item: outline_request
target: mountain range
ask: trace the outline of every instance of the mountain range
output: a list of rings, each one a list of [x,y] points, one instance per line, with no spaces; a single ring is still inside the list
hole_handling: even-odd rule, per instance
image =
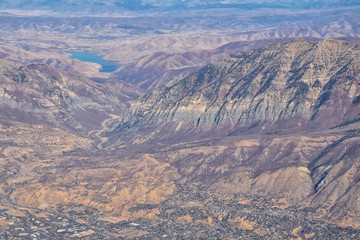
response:
[[[343,1],[339,0],[323,1],[319,0],[315,1],[297,1],[293,0],[289,1],[260,0],[256,1],[244,0],[212,0],[200,1],[186,0],[178,1],[168,0],[164,1],[152,0],[111,0],[107,1],[89,0],[81,0],[77,1],[71,0],[33,0],[29,1],[23,0],[5,0],[0,2],[0,8],[5,9],[39,10],[50,10],[58,12],[80,12],[85,10],[98,11],[98,12],[105,11],[139,11],[149,10],[154,11],[162,11],[187,10],[223,8],[257,9],[266,8],[300,9],[318,8],[339,7],[359,6],[359,2],[355,0],[351,0]]]
[[[237,128],[248,127],[252,128],[269,125],[270,129],[275,128],[279,122],[288,121],[284,126],[280,125],[283,131],[287,128],[296,129],[309,128],[308,124],[326,129],[358,120],[357,91],[357,78],[359,66],[359,50],[358,45],[340,41],[330,40],[325,40],[315,43],[298,40],[290,43],[274,45],[263,49],[233,55],[219,64],[211,64],[193,73],[181,80],[175,79],[152,91],[136,101],[130,110],[126,124],[132,128],[141,123],[145,123],[147,128],[150,124],[163,125],[173,122],[177,124],[174,128],[179,129],[183,126],[189,129],[211,129],[225,126],[237,132]]]
[[[248,239],[271,238],[333,239],[339,236],[349,239],[356,239],[360,232],[359,192],[360,120],[360,48],[358,44],[337,40],[310,41],[298,39],[290,42],[274,44],[230,55],[220,62],[206,65],[182,77],[170,79],[150,88],[143,94],[134,86],[121,80],[92,78],[81,74],[81,70],[71,68],[66,61],[54,62],[23,63],[4,59],[0,60],[0,138],[0,229],[0,236],[6,239],[34,236],[47,239],[83,238],[87,239],[155,238],[186,238]],[[23,50],[18,53],[30,54]]]
[[[360,22],[359,0],[177,0],[0,0],[0,239],[276,239],[358,239],[360,235]],[[101,72],[104,62],[118,67],[112,72]]]
[[[180,175],[176,185],[181,188],[191,188],[229,195],[232,200],[236,194],[284,197],[289,205],[303,209],[314,209],[317,214],[336,221],[357,221],[358,211],[357,202],[359,179],[358,163],[359,157],[359,145],[360,101],[359,88],[360,50],[359,45],[342,41],[326,40],[315,42],[297,40],[289,43],[272,45],[268,47],[233,55],[219,64],[210,64],[182,79],[170,81],[133,102],[121,121],[115,124],[105,135],[109,138],[108,147],[112,149],[116,146],[145,149],[171,165]]]

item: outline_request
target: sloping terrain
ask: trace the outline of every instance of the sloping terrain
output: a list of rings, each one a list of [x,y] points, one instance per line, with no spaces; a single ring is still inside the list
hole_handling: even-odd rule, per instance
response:
[[[272,45],[265,48],[233,55],[219,64],[211,64],[181,79],[174,79],[142,96],[128,106],[123,103],[136,93],[108,81],[100,82],[42,64],[25,65],[5,60],[0,61],[1,100],[0,191],[0,237],[5,238],[67,239],[71,238],[94,239],[169,239],[210,238],[219,239],[334,239],[340,236],[346,239],[357,239],[360,227],[359,188],[360,137],[359,132],[359,45],[342,41],[328,40],[317,42],[299,40],[288,43]]]
[[[312,209],[319,216],[336,221],[342,224],[359,226],[359,166],[359,76],[360,50],[359,45],[341,41],[325,40],[315,43],[299,40],[290,43],[274,45],[261,49],[234,55],[218,65],[209,65],[179,81],[172,81],[135,101],[121,122],[115,125],[107,135],[110,139],[109,148],[114,149],[111,142],[123,147],[138,145],[144,151],[150,151],[177,169],[180,176],[178,183],[180,188],[229,194],[231,200],[237,194],[246,194],[281,199],[289,206],[296,206],[302,209]]]
[[[154,41],[158,47],[152,46],[136,46],[141,49],[133,49],[134,52],[145,53],[144,48],[152,51],[156,50],[165,49],[170,52],[160,51],[143,56],[139,56],[139,59],[122,67],[113,74],[112,78],[124,80],[122,81],[133,84],[147,91],[160,86],[170,79],[174,78],[179,79],[201,68],[207,64],[219,62],[230,54],[237,53],[243,50],[247,50],[259,48],[270,43],[288,41],[285,39],[278,39],[258,41],[249,41],[231,42],[231,39],[211,37],[203,38],[194,38],[193,41],[184,41],[180,38],[167,38],[163,37],[161,42]],[[182,46],[180,43],[185,44],[210,41],[202,46],[197,46],[192,45],[193,50],[187,46]],[[168,41],[172,42],[168,45],[163,44]],[[181,49],[190,49],[184,52]],[[181,45],[178,47],[174,46]]]
[[[353,44],[341,41],[325,40],[315,43],[300,40],[285,44],[273,45],[263,49],[245,52],[227,59],[218,65],[209,65],[181,80],[174,80],[142,97],[133,103],[124,121],[123,127],[140,128],[145,123],[147,128],[152,125],[161,126],[172,123],[177,131],[184,129],[201,130],[227,127],[227,134],[233,134],[245,127],[251,127],[260,130],[265,127],[264,133],[293,131],[305,129],[328,129],[340,125],[356,121],[359,116],[358,94],[359,72],[359,45]]]
[[[8,113],[0,117],[6,121],[13,121],[29,123],[36,123],[41,122],[49,125],[87,131],[98,128],[105,119],[109,118],[110,113],[118,115],[124,109],[126,105],[123,99],[126,98],[126,92],[117,91],[115,85],[111,88],[104,84],[96,82],[78,74],[57,70],[44,64],[33,64],[25,65],[10,61],[0,59],[1,63],[0,81],[1,79],[1,111]],[[115,92],[119,96],[114,98]]]

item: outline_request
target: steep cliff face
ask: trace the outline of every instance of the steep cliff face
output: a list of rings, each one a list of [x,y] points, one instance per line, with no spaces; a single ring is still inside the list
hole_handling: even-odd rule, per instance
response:
[[[355,44],[332,40],[325,40],[315,43],[298,40],[285,44],[273,45],[263,49],[233,55],[218,65],[209,65],[179,81],[172,81],[137,100],[132,106],[127,115],[119,125],[118,130],[125,127],[160,126],[172,123],[174,129],[181,129],[205,131],[212,129],[226,128],[229,133],[243,128],[260,127],[274,130],[281,123],[281,129],[294,128],[303,129],[307,127],[324,129],[355,121],[359,118],[360,105],[358,104],[359,92],[360,47]]]

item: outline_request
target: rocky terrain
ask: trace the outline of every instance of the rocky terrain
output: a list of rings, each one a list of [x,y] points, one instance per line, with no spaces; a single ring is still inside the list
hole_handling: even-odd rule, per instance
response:
[[[360,26],[358,1],[216,1],[160,1],[150,0],[128,1],[113,0],[109,1],[39,1],[0,1],[0,239],[296,239],[357,239],[360,234],[360,165],[360,79]],[[70,51],[94,53],[121,66],[112,73],[99,73],[100,65],[70,58]]]
[[[123,87],[120,82],[109,87],[108,85],[96,82],[78,74],[59,70],[44,64],[32,64],[26,65],[6,60],[0,60],[1,64],[0,77],[1,85],[0,89],[1,93],[1,111],[8,113],[5,115],[1,115],[1,120],[9,122],[42,123],[58,127],[65,127],[86,132],[98,128],[105,119],[108,119],[110,115],[118,115],[126,106],[126,99],[133,98],[137,93],[129,88]]]
[[[132,104],[131,108],[119,128],[134,128],[146,124],[146,128],[152,125],[157,126],[163,126],[172,123],[174,131],[181,132],[181,130],[196,131],[227,128],[227,134],[232,135],[250,128],[254,131],[258,129],[265,133],[275,133],[295,132],[307,129],[315,129],[322,130],[355,123],[359,120],[358,90],[359,78],[360,50],[358,45],[342,41],[324,40],[317,43],[299,40],[284,44],[273,45],[269,47],[231,56],[220,64],[211,64],[199,70],[180,80],[176,79],[145,95]]]
[[[360,233],[359,166],[359,119],[360,111],[359,80],[360,48],[357,44],[336,40],[310,41],[297,40],[232,55],[218,64],[210,64],[183,78],[173,79],[131,102],[140,92],[131,85],[102,78],[90,78],[80,74],[78,70],[65,71],[66,59],[59,65],[39,63],[22,63],[1,59],[0,64],[1,97],[0,194],[0,236],[4,239],[65,239],[69,238],[92,239],[240,239],[332,239],[340,236],[344,239],[357,239]],[[29,52],[18,50],[26,56]]]
[[[231,56],[218,65],[209,65],[181,80],[172,81],[140,98],[132,104],[130,109],[119,123],[114,125],[112,130],[107,133],[110,149],[114,149],[112,143],[125,148],[136,145],[158,155],[177,170],[180,175],[179,185],[233,196],[237,193],[266,196],[281,196],[288,205],[315,210],[317,214],[345,225],[351,223],[358,226],[358,199],[359,121],[359,45],[341,41],[325,40],[316,43],[299,40]]]

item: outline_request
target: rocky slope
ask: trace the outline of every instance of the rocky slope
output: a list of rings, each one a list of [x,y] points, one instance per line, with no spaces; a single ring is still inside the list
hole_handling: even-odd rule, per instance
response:
[[[117,123],[107,135],[110,139],[108,149],[125,148],[138,148],[140,152],[149,152],[166,162],[180,175],[176,181],[178,189],[189,191],[204,191],[234,199],[241,195],[260,196],[271,200],[281,208],[295,208],[312,212],[314,216],[331,220],[346,226],[359,226],[359,148],[359,119],[360,115],[359,92],[360,46],[342,41],[327,40],[312,42],[298,40],[290,43],[274,45],[261,49],[234,55],[218,65],[209,65],[179,81],[172,81],[135,101],[121,122]]]
[[[0,108],[2,112],[6,112],[6,115],[1,114],[1,120],[6,122],[13,121],[27,123],[40,123],[58,127],[64,127],[85,133],[90,130],[98,129],[101,124],[104,120],[109,118],[111,114],[119,115],[122,110],[126,107],[125,99],[130,98],[126,95],[136,94],[136,92],[127,91],[122,87],[120,82],[111,88],[104,84],[93,81],[74,72],[59,70],[44,64],[32,64],[26,65],[6,60],[0,60],[0,80],[1,84],[0,91]]]
[[[146,124],[146,129],[150,126],[163,126],[171,124],[174,131],[185,129],[193,131],[199,131],[223,128],[227,129],[228,134],[233,134],[245,128],[252,128],[259,129],[264,132],[308,129],[312,128],[325,129],[357,121],[359,117],[359,70],[360,58],[358,45],[341,41],[325,40],[315,43],[299,40],[290,43],[275,45],[262,49],[234,55],[218,65],[209,65],[179,81],[174,80],[142,97],[133,104],[127,115],[119,125],[118,130],[125,127],[138,128]]]
[[[1,99],[0,140],[0,236],[6,239],[19,239],[27,237],[51,239],[81,238],[88,239],[148,239],[157,238],[278,239],[303,238],[333,239],[341,236],[347,239],[355,239],[359,234],[359,148],[359,45],[339,41],[327,40],[318,43],[295,41],[235,55],[218,65],[210,65],[178,81],[174,80],[135,101],[125,116],[109,130],[110,123],[125,107],[121,102],[128,92],[119,90],[115,84],[110,89],[106,83],[99,83],[74,73],[66,72],[41,64],[26,65],[4,60],[0,62]],[[102,137],[99,133],[99,128],[108,134]]]

